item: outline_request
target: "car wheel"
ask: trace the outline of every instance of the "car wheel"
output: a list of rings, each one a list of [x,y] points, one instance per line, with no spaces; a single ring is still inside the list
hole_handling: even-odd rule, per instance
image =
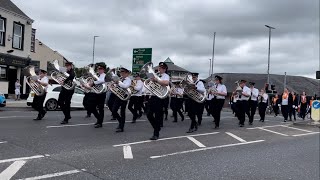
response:
[[[58,104],[57,100],[53,99],[49,99],[49,101],[48,99],[45,106],[47,110],[52,111],[56,110],[58,106]]]

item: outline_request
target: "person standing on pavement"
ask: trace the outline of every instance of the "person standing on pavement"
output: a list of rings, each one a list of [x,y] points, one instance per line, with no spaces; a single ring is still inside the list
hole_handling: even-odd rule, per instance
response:
[[[33,107],[38,111],[38,116],[33,120],[40,120],[45,116],[46,112],[46,111],[43,106],[44,101],[46,97],[47,92],[48,80],[49,82],[47,75],[47,71],[40,69],[39,74],[39,79],[36,81],[42,86],[43,86],[45,92],[44,94],[40,96],[34,95],[33,103]]]
[[[249,82],[251,93],[251,95],[248,102],[249,102],[249,108],[247,112],[247,113],[249,120],[249,125],[252,125],[254,119],[254,115],[255,115],[258,103],[257,100],[259,94],[259,90],[253,86],[256,84],[253,82]]]
[[[227,90],[225,85],[221,83],[223,78],[217,75],[215,77],[215,83],[214,85],[217,91],[212,93],[214,96],[211,107],[213,108],[211,112],[214,119],[215,125],[215,129],[219,128],[220,123],[221,113],[225,100],[226,95],[227,97]]]
[[[260,121],[263,122],[264,122],[265,118],[266,110],[268,104],[268,100],[269,98],[267,93],[265,93],[264,89],[261,89],[259,95],[258,99],[259,103],[259,109]]]
[[[20,100],[20,91],[21,85],[19,79],[17,79],[15,85],[15,101]]]

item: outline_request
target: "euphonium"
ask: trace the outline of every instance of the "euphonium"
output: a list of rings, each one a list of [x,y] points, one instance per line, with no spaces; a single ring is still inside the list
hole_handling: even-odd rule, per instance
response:
[[[190,98],[199,103],[203,103],[205,101],[207,94],[206,90],[204,93],[202,93],[199,92],[195,89],[191,88],[191,86],[195,86],[195,84],[192,79],[192,77],[191,75],[187,75],[180,83],[183,86],[183,90],[186,95]]]
[[[35,79],[39,79],[38,78],[35,72],[35,67],[31,65],[26,67],[27,71],[27,72],[31,75],[26,78],[26,82],[30,87],[34,93],[38,96],[41,96],[45,94],[45,92],[44,88],[40,83],[35,80]]]
[[[94,67],[92,66],[87,67],[89,68],[88,74],[89,72],[89,77],[86,79],[81,79],[79,80],[83,82],[83,83],[88,85],[89,87],[92,83],[93,84],[92,89],[92,91],[98,94],[106,92],[107,89],[105,83],[99,84],[94,84],[94,81],[98,80],[99,78],[96,74],[94,70]],[[90,90],[86,90],[89,91],[90,93]]]
[[[131,86],[128,88],[131,90],[131,94],[135,94],[139,92],[133,88],[136,86],[136,81],[134,80],[131,81]]]
[[[53,65],[56,70],[57,71],[53,71],[51,75],[51,78],[59,84],[63,86],[65,89],[69,90],[73,90],[75,88],[76,84],[75,80],[74,79],[70,81],[66,82],[65,81],[69,76],[70,75],[66,72],[62,72],[60,67],[58,63],[58,60],[54,60],[54,61],[50,63]]]
[[[130,88],[125,89],[120,87],[120,86],[116,84],[120,79],[117,74],[116,69],[110,69],[108,73],[108,74],[110,73],[112,77],[112,81],[113,82],[109,83],[108,87],[112,93],[113,93],[122,100],[124,101],[128,100],[131,96],[131,92]]]
[[[144,87],[153,94],[157,96],[158,98],[162,99],[166,98],[169,94],[170,90],[170,87],[168,86],[163,86],[158,83],[154,82],[149,79],[146,79],[144,82]],[[142,68],[140,72],[140,74],[146,74],[148,73],[153,74],[154,78],[158,80],[160,80],[160,77],[155,73],[153,69],[153,65],[152,62],[147,62]]]
[[[207,84],[209,84],[208,93],[214,93],[218,92],[217,87],[216,89],[216,84],[211,81]]]
[[[240,87],[239,83],[240,85],[240,81],[236,81],[235,84],[237,84],[237,87],[235,91],[238,93],[240,93],[244,90]]]

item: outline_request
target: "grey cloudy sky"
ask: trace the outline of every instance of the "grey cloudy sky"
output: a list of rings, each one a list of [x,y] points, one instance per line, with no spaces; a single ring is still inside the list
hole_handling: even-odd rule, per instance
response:
[[[319,70],[319,0],[184,0],[51,0],[13,0],[13,2],[35,21],[33,27],[37,29],[37,38],[59,52],[72,61],[79,67],[87,65],[92,61],[92,52],[93,36],[97,34],[95,57],[96,61],[103,61],[112,67],[121,65],[131,69],[132,57],[132,48],[153,47],[153,62],[157,63],[169,57],[178,65],[188,70],[200,72],[201,77],[207,77],[209,70],[209,59],[212,55],[212,49],[213,33],[216,32],[216,38],[214,72],[219,73],[238,72],[267,73],[268,29],[263,25],[267,24],[276,28],[272,30],[271,47],[271,62],[270,73],[275,74],[303,75],[308,77],[315,78],[315,71]]]

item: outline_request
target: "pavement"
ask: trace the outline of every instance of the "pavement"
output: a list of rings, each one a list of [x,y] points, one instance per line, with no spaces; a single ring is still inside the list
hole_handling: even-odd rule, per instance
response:
[[[44,120],[38,121],[31,120],[37,115],[35,111],[18,110],[4,111],[0,112],[0,179],[43,179],[47,178],[60,179],[129,179],[146,180],[161,179],[165,180],[198,179],[204,180],[221,179],[307,179],[319,179],[319,128],[310,126],[297,127],[291,122],[283,122],[281,117],[266,116],[266,122],[259,122],[257,114],[253,126],[246,125],[242,128],[237,126],[237,119],[229,112],[222,112],[221,129],[213,129],[212,117],[204,116],[202,124],[197,132],[190,134],[185,133],[188,129],[191,121],[187,118],[184,122],[173,123],[171,118],[164,122],[164,127],[160,133],[160,138],[157,142],[148,140],[151,136],[153,131],[145,116],[141,117],[138,122],[134,124],[129,123],[132,117],[130,113],[125,114],[127,121],[124,133],[116,133],[117,121],[110,121],[110,111],[106,110],[103,128],[94,129],[95,118],[84,118],[86,111],[72,111],[70,124],[64,125],[58,124],[63,118],[61,111],[48,112]]]

